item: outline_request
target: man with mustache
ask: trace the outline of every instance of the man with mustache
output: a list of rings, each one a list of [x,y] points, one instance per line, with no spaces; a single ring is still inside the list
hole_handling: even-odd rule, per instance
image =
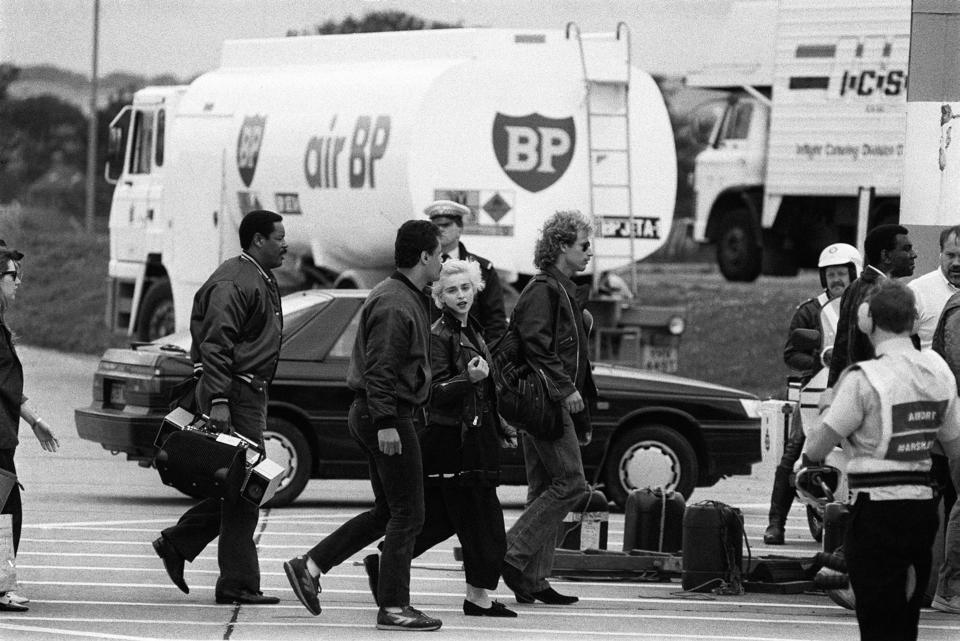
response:
[[[835,243],[827,247],[821,252],[818,262],[820,282],[824,290],[818,296],[808,299],[798,306],[790,325],[790,331],[784,350],[784,362],[801,377],[801,384],[805,384],[830,361],[835,337],[841,297],[851,282],[858,277],[862,264],[862,259],[855,247],[844,243]],[[804,433],[800,424],[794,421],[781,459],[776,469],[769,514],[769,524],[764,535],[764,543],[770,545],[784,545],[785,525],[794,496],[794,490],[790,482],[791,475],[804,443]],[[820,342],[817,347],[804,349],[797,346],[795,332],[798,328],[820,331]]]
[[[920,339],[921,349],[929,349],[940,316],[948,299],[960,289],[960,224],[946,229],[940,235],[940,266],[910,282],[908,286],[912,289],[916,297],[918,317],[916,331]]]
[[[960,224],[946,229],[940,234],[940,267],[916,279],[909,284],[917,299],[918,314],[916,328],[923,349],[930,348],[944,356],[955,375],[960,374],[960,368],[955,347],[957,331],[955,312],[958,306],[954,294],[960,291]],[[948,522],[946,527],[945,558],[940,570],[938,585],[932,604],[933,609],[960,615],[960,509],[956,502],[956,488],[951,481],[947,460],[938,448],[931,452],[933,476],[940,487]]]

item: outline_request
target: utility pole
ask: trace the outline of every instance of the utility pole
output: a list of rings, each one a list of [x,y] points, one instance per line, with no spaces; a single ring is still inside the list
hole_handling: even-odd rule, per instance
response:
[[[97,175],[97,151],[98,117],[97,97],[98,91],[98,42],[99,20],[99,0],[94,0],[93,5],[92,71],[91,75],[88,132],[87,174],[86,179],[85,226],[87,233],[92,233],[94,229],[95,202],[95,194]]]

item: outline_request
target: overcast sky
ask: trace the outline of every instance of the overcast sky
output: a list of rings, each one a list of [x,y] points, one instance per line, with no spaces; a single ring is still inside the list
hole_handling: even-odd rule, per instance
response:
[[[151,76],[169,72],[184,79],[218,66],[222,40],[234,38],[284,36],[288,29],[301,29],[330,19],[339,20],[350,14],[358,17],[371,10],[399,9],[430,21],[459,22],[467,26],[561,28],[569,21],[577,22],[583,32],[613,30],[618,21],[625,21],[631,28],[635,64],[652,73],[682,74],[701,63],[704,51],[712,45],[731,0],[100,0],[100,75],[120,70]],[[91,66],[93,12],[94,0],[0,0],[0,62],[11,62],[20,66],[46,63],[88,74]]]

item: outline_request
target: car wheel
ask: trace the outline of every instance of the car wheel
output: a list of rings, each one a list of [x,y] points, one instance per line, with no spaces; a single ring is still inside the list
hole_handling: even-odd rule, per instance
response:
[[[140,340],[151,341],[169,335],[175,331],[175,324],[174,307],[171,287],[169,281],[165,279],[155,282],[147,291],[142,302],[137,324],[137,335]]]
[[[310,477],[312,460],[310,446],[303,434],[295,425],[284,419],[270,416],[267,420],[267,426],[263,436],[267,457],[287,470],[282,478],[276,493],[264,506],[271,508],[289,505],[300,495]]]
[[[810,505],[806,505],[806,511],[808,527],[811,535],[818,543],[822,542],[823,536],[824,525],[822,516],[815,508]]]
[[[605,487],[608,498],[623,508],[630,492],[636,489],[660,487],[678,492],[688,499],[695,486],[698,473],[698,464],[696,454],[688,440],[675,429],[658,423],[630,428],[618,437],[609,451],[605,463]]]

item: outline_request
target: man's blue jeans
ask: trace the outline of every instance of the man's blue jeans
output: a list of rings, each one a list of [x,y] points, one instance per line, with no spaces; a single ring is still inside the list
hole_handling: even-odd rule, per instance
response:
[[[522,438],[528,487],[527,500],[525,510],[507,534],[507,551],[504,561],[520,570],[523,578],[521,588],[531,592],[540,591],[550,586],[546,579],[552,573],[558,526],[566,515],[584,496],[587,490],[578,440],[571,421],[565,421],[563,436],[554,441],[539,440],[524,433]]]
[[[359,398],[352,403],[348,418],[348,427],[368,458],[370,478],[375,500],[373,508],[356,516],[338,528],[309,551],[308,555],[324,573],[384,536],[380,564],[378,602],[383,607],[401,607],[409,605],[410,567],[415,541],[424,523],[423,475],[421,455],[412,415],[412,407],[401,411],[396,423],[401,440],[401,454],[388,456],[380,452],[376,427],[373,423],[365,399]]]

